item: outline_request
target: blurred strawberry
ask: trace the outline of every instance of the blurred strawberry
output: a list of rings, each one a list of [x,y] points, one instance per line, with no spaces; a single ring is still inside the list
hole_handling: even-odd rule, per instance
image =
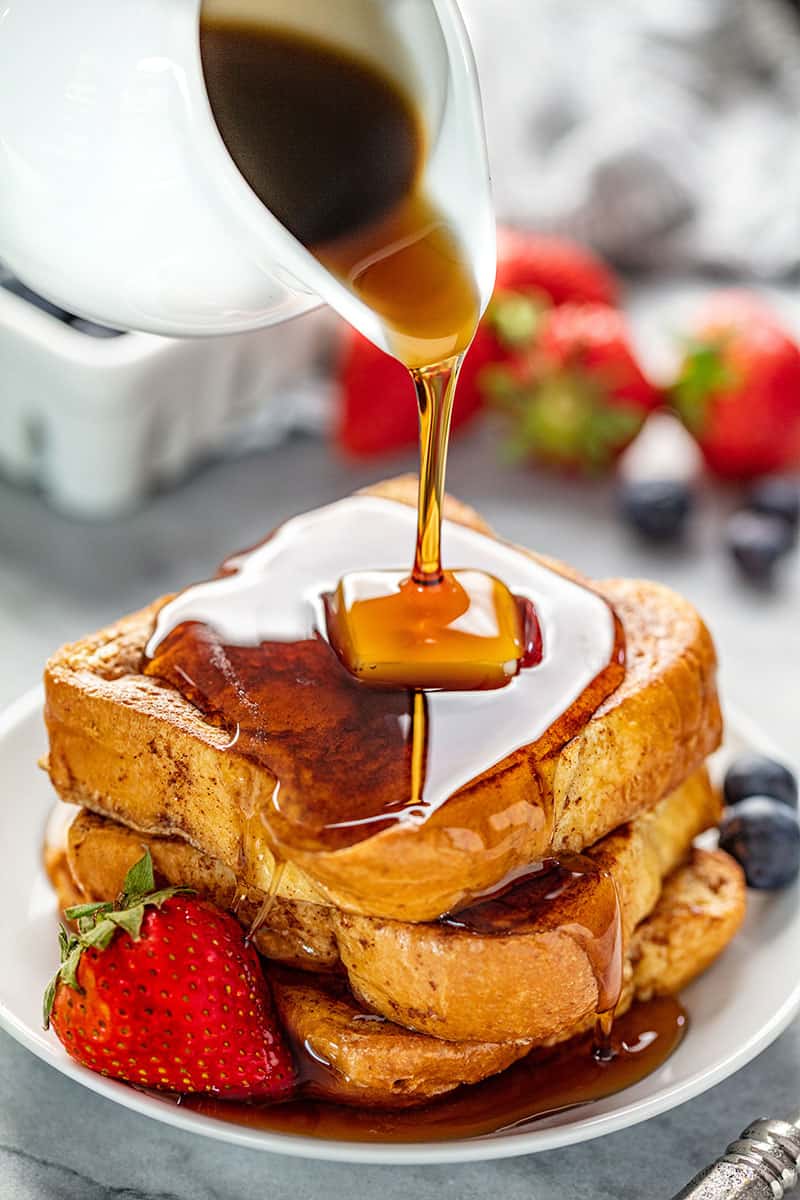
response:
[[[532,456],[564,467],[598,471],[608,466],[638,433],[648,413],[660,404],[660,394],[645,376],[632,349],[628,325],[622,313],[605,304],[566,304],[542,312],[538,329],[529,350],[512,358],[506,364],[485,369],[480,381],[487,394],[510,415],[513,425],[512,446],[515,453]]]
[[[555,305],[573,302],[616,304],[619,298],[618,283],[610,269],[589,250],[565,238],[501,228],[498,232],[498,260],[495,293],[509,292],[538,293]]]
[[[696,325],[671,394],[671,402],[696,439],[711,470],[721,477],[747,479],[797,465],[800,460],[800,349],[782,326],[777,315],[760,297],[744,292],[724,292],[712,297]]]

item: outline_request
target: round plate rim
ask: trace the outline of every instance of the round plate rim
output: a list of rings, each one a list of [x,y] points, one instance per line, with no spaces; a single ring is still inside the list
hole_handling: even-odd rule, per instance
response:
[[[49,1066],[98,1094],[144,1116],[182,1130],[238,1146],[312,1160],[364,1164],[405,1165],[454,1164],[524,1156],[583,1142],[634,1126],[693,1099],[731,1076],[773,1043],[800,1010],[800,978],[769,1021],[711,1069],[700,1071],[648,1098],[635,1101],[611,1113],[581,1118],[567,1125],[472,1140],[401,1143],[350,1143],[248,1129],[194,1113],[135,1090],[126,1084],[104,1078],[71,1061],[53,1045],[52,1050],[34,1037],[28,1025],[14,1017],[0,997],[0,1028]],[[0,711],[0,757],[3,745],[43,704],[43,688],[39,684]],[[727,722],[749,742],[784,758],[750,720],[727,709]]]

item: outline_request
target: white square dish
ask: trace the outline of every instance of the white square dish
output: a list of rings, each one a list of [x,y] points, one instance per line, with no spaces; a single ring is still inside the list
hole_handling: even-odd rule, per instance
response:
[[[80,517],[108,518],[137,506],[152,489],[175,482],[194,464],[221,448],[243,424],[264,413],[258,433],[262,444],[273,434],[277,441],[292,420],[291,389],[310,377],[330,354],[336,320],[323,308],[286,323],[254,332],[203,339],[176,339],[141,333],[127,333],[114,337],[91,337],[0,286],[0,390],[3,418],[0,422],[0,471],[14,481],[40,487],[53,506]]]

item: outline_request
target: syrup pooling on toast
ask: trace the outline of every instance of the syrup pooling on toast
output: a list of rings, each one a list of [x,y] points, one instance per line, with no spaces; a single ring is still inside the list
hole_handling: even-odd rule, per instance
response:
[[[543,861],[515,873],[513,879],[504,882],[458,910],[440,919],[442,924],[469,931],[481,936],[513,936],[545,923],[553,934],[567,936],[585,953],[597,985],[596,1013],[599,1027],[596,1033],[596,1044],[606,1040],[608,1022],[603,1020],[606,1014],[612,1015],[620,999],[623,981],[623,942],[620,904],[614,877],[588,856],[573,854]]]
[[[385,570],[345,574],[328,604],[328,630],[331,643],[348,670],[366,683],[446,690],[474,690],[503,687],[524,666],[532,665],[540,651],[535,611],[512,593],[505,581],[478,569],[443,570],[441,543],[445,464],[451,409],[460,362],[451,359],[439,366],[414,372],[420,415],[420,475],[413,571]]]
[[[451,796],[521,748],[530,747],[534,756],[555,751],[568,741],[622,680],[624,653],[619,623],[607,602],[594,591],[561,575],[516,548],[455,523],[445,523],[454,558],[505,580],[513,594],[536,611],[541,632],[542,661],[519,672],[506,687],[491,691],[427,691],[419,702],[413,689],[367,687],[346,670],[328,642],[324,596],[332,594],[343,574],[391,567],[414,542],[416,522],[413,508],[380,497],[356,496],[289,521],[258,548],[228,561],[217,578],[190,588],[161,609],[147,652],[146,674],[162,678],[236,739],[229,752],[254,758],[277,778],[272,802],[260,813],[274,850],[338,848],[366,839],[396,822],[421,823],[438,814]],[[419,720],[425,720],[425,741],[420,752]],[[552,815],[541,808],[545,832]]]
[[[202,1114],[253,1128],[353,1142],[456,1140],[532,1126],[537,1120],[614,1094],[632,1086],[659,1068],[680,1044],[687,1028],[686,1014],[675,997],[662,997],[635,1005],[614,1023],[609,1061],[600,1062],[591,1054],[591,1037],[580,1038],[554,1049],[536,1051],[501,1073],[475,1085],[462,1088],[421,1108],[394,1111],[339,1105],[314,1098],[315,1083],[326,1071],[324,1064],[307,1064],[306,1098],[272,1106],[249,1105],[203,1097],[183,1097],[181,1103]]]
[[[370,571],[370,595],[364,579],[343,580],[331,639],[347,669],[375,683],[445,688],[503,686],[519,668],[525,631],[504,579],[482,586],[474,571],[457,578],[442,567],[441,518],[449,427],[459,368],[479,323],[480,302],[472,267],[445,215],[423,189],[429,136],[419,109],[392,78],[344,48],[228,13],[219,1],[205,6],[201,23],[201,53],[208,96],[217,125],[234,162],[259,198],[329,271],[381,319],[392,353],[410,369],[408,404],[416,391],[420,425],[420,477],[416,547],[411,573],[393,571],[383,580]],[[452,646],[451,595],[458,588],[465,594],[474,621],[497,628],[497,638],[475,637],[465,622]],[[416,629],[426,628],[408,652],[409,614]],[[351,606],[347,596],[355,589],[360,594]]]

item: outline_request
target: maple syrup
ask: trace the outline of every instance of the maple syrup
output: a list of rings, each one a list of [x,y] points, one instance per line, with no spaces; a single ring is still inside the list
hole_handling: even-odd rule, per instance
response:
[[[202,1115],[260,1130],[348,1142],[407,1142],[457,1140],[513,1130],[522,1132],[544,1118],[605,1098],[632,1086],[661,1067],[682,1041],[687,1027],[686,1013],[674,997],[661,997],[635,1005],[614,1023],[608,1058],[600,1062],[592,1053],[590,1035],[554,1049],[536,1051],[505,1071],[478,1084],[462,1088],[441,1099],[418,1108],[395,1110],[348,1107],[313,1097],[324,1086],[325,1064],[310,1062],[300,1047],[299,1058],[306,1096],[278,1105],[239,1104],[207,1097],[183,1097],[181,1103]]]
[[[201,19],[201,55],[208,96],[216,123],[234,162],[258,197],[302,244],[382,318],[395,354],[410,368],[427,367],[458,356],[469,346],[480,314],[477,289],[469,264],[447,220],[422,190],[428,136],[416,105],[387,74],[348,51],[289,30],[226,16],[218,11]]]
[[[519,611],[502,580],[478,584],[474,571],[453,575],[442,568],[441,519],[449,426],[460,364],[477,328],[481,308],[473,272],[455,233],[422,186],[428,138],[420,113],[398,85],[364,60],[296,33],[224,19],[218,13],[201,21],[201,52],[208,95],[216,121],[232,158],[263,203],[337,277],[382,319],[393,354],[409,368],[417,395],[420,424],[420,476],[416,548],[408,589],[392,574],[384,580],[371,579],[375,594],[367,594],[362,581],[357,602],[349,605],[347,585],[340,591],[333,644],[346,667],[368,682],[381,685],[401,682],[419,687],[500,687],[515,673],[524,652]],[[452,596],[457,590],[466,597],[473,620],[452,638]],[[474,622],[497,631],[494,638],[472,635]],[[407,637],[410,613],[416,638]]]
[[[369,687],[344,667],[329,641],[324,596],[334,593],[341,577],[391,567],[414,536],[416,513],[405,504],[359,495],[290,520],[259,547],[225,562],[218,577],[188,589],[161,609],[147,651],[146,674],[164,679],[236,740],[232,751],[255,760],[275,777],[277,784],[268,804],[256,815],[271,850],[290,858],[295,850],[337,849],[361,841],[398,822],[420,825],[437,814],[437,824],[446,831],[446,801],[461,789],[524,746],[541,755],[554,753],[573,736],[624,676],[620,623],[599,594],[561,575],[516,548],[454,523],[446,523],[448,540],[458,555],[486,576],[503,578],[526,612],[531,667],[520,670],[505,687],[493,690],[426,691],[405,687]],[[547,845],[552,814],[541,807],[542,843]],[[506,825],[498,813],[498,838]],[[530,796],[531,811],[542,801]]]
[[[146,673],[166,681],[230,734],[230,750],[260,762],[277,780],[270,805],[254,815],[275,860],[271,888],[250,932],[267,919],[281,880],[284,847],[337,848],[353,844],[398,821],[421,824],[443,808],[454,793],[525,745],[551,755],[570,739],[623,678],[624,648],[619,622],[603,598],[512,548],[455,525],[448,528],[451,545],[471,568],[449,572],[442,567],[442,513],[448,430],[459,369],[480,317],[477,290],[462,249],[442,214],[422,190],[426,137],[419,115],[398,87],[364,62],[291,33],[255,26],[203,21],[201,47],[209,100],[232,157],[263,202],[310,251],[383,320],[393,352],[412,372],[420,418],[420,475],[418,515],[390,502],[360,497],[289,522],[260,547],[225,563],[216,579],[189,589],[161,610],[144,665]],[[524,928],[536,912],[569,913],[554,925],[584,950],[597,982],[597,1032],[556,1050],[536,1052],[499,1075],[411,1113],[347,1108],[314,1097],[330,1086],[330,1068],[304,1046],[295,1046],[301,1096],[271,1107],[194,1097],[180,1101],[201,1114],[266,1129],[355,1141],[408,1141],[478,1136],[522,1125],[628,1087],[664,1063],[686,1029],[683,1011],[671,997],[636,1006],[612,1027],[610,1020],[621,994],[623,950],[619,904],[613,878],[588,858],[575,857],[535,865],[440,921],[480,936],[506,936]],[[413,540],[411,573],[396,569]],[[545,830],[553,814],[541,811]]]
[[[586,955],[597,985],[597,1005],[596,1053],[603,1057],[610,1030],[610,1021],[621,997],[623,982],[623,942],[620,904],[614,877],[589,856],[573,854],[556,859],[546,859],[514,873],[511,877],[458,910],[441,918],[440,923],[486,937],[512,935],[546,923],[549,930],[564,934],[574,941]]]
[[[522,668],[538,665],[543,647],[534,605],[515,596],[494,577],[480,571],[447,572],[438,588],[432,588],[399,571],[358,572],[342,577],[333,595],[326,597],[327,634],[351,673],[367,684],[433,690],[442,688],[442,668],[447,667],[447,690],[480,690],[504,686]],[[503,617],[497,624],[486,617],[495,610]]]

